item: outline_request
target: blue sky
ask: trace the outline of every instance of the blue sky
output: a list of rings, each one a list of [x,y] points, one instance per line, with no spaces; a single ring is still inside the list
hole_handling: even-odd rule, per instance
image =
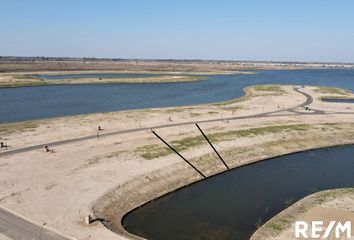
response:
[[[253,60],[304,61],[327,61],[354,62],[354,0],[197,0],[49,0],[0,0],[0,55],[37,56],[59,56],[127,58],[158,58],[203,59]]]

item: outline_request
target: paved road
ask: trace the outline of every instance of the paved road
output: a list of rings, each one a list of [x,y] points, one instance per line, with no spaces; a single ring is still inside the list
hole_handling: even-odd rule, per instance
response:
[[[285,112],[292,112],[288,114],[289,115],[293,115],[320,114],[318,115],[326,114],[324,111],[313,109],[312,113],[308,112],[297,112],[296,109],[300,107],[301,108],[310,105],[313,101],[312,96],[300,90],[300,87],[294,87],[295,91],[305,96],[306,97],[306,101],[294,107],[283,109],[278,110],[270,112],[244,116],[223,118],[219,118],[207,120],[198,121],[198,123],[207,123],[225,121],[244,119],[274,117],[276,113]],[[52,147],[55,146],[71,143],[93,139],[97,139],[97,135],[91,135],[87,136],[69,139],[60,141],[50,142],[43,144],[36,145],[17,149],[5,151],[0,153],[0,157],[3,156],[7,156],[11,155],[25,152],[45,148],[43,147],[47,145]],[[159,129],[180,126],[190,125],[196,123],[194,120],[193,122],[189,122],[170,124],[161,125],[149,127],[137,128],[130,129],[126,130],[116,131],[105,133],[101,133],[99,137],[106,137],[114,135],[144,131],[151,129]],[[338,112],[337,114],[354,114],[346,112],[342,113]],[[283,117],[288,115],[286,114],[282,114]],[[335,112],[331,114],[336,114]]]
[[[0,157],[2,156],[6,156],[25,152],[44,148],[47,145],[52,147],[55,146],[71,143],[88,140],[97,138],[97,135],[91,135],[87,136],[81,137],[76,138],[68,139],[60,141],[50,142],[43,144],[35,145],[27,147],[11,150],[5,151],[0,153]],[[298,106],[293,108],[283,109],[271,112],[245,116],[236,117],[222,118],[212,119],[208,120],[198,121],[198,123],[206,123],[230,120],[244,119],[260,117],[266,117],[270,115],[275,113],[294,109],[298,107],[304,106],[312,103],[313,99],[310,95],[305,93],[301,91],[300,92],[298,88],[294,88],[294,90],[306,96],[306,101]],[[101,133],[99,137],[104,137],[121,134],[137,132],[142,131],[146,131],[150,129],[158,129],[171,127],[182,126],[188,125],[195,124],[195,122],[183,122],[185,123],[180,123],[160,125],[151,127],[136,128],[125,130],[109,132],[110,133]]]
[[[7,211],[1,208],[0,209],[0,233],[14,240],[67,240],[69,239],[60,235],[45,229],[35,225],[23,219],[18,217]]]
[[[10,213],[0,208],[0,232],[16,240],[35,240],[39,239],[41,228]],[[209,120],[198,121],[198,123],[206,123],[230,120],[245,119],[265,117],[274,117],[277,113],[289,111],[293,112],[288,115],[319,114],[326,114],[324,111],[314,110],[312,113],[296,112],[297,108],[309,105],[313,102],[312,96],[300,90],[300,88],[294,88],[295,91],[306,96],[306,101],[292,108],[282,109],[270,112],[245,116],[213,119]],[[4,152],[0,153],[0,157],[16,154],[38,149],[44,148],[45,145],[54,146],[82,141],[97,138],[97,135],[91,135],[82,137],[36,145]],[[101,134],[100,137],[104,137],[122,134],[149,130],[150,128],[137,128],[120,131],[117,131]],[[66,238],[42,228],[42,239],[51,240],[62,240]],[[156,126],[151,128],[157,129],[180,126],[195,124],[195,122],[186,122],[182,123],[168,124]],[[344,114],[354,114],[352,113],[341,113]]]

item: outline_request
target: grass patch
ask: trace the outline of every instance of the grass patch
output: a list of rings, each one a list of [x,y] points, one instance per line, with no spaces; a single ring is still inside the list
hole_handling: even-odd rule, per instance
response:
[[[336,198],[342,196],[346,194],[353,194],[354,192],[354,188],[344,188],[346,189],[329,190],[319,194],[319,195],[315,197],[314,203],[317,204],[321,204],[327,202]]]
[[[275,85],[258,85],[253,87],[253,90],[257,91],[268,92],[272,92],[278,94],[276,95],[280,95],[286,92],[279,86]]]
[[[319,87],[313,91],[320,93],[333,94],[343,95],[347,95],[351,94],[351,91],[343,89],[332,87]]]
[[[245,95],[239,98],[233,99],[226,101],[211,104],[217,106],[223,106],[228,105],[239,102],[245,101],[255,96],[279,96],[287,92],[280,87],[282,86],[272,85],[255,85],[257,86],[246,87],[244,90]],[[255,92],[268,92],[265,94],[260,94]]]
[[[4,124],[0,124],[0,134],[8,134],[16,132],[31,131],[32,131],[38,127],[40,123],[32,121],[27,121],[29,122],[14,123]]]
[[[219,114],[219,112],[213,111],[209,111],[206,113],[211,114]]]
[[[354,97],[351,97],[347,95],[342,95],[340,96],[321,96],[320,98],[321,100],[334,99],[342,100],[347,99],[354,99]]]
[[[148,160],[149,160],[163,156],[166,156],[172,153],[172,150],[168,149],[170,148],[159,146],[161,145],[154,144],[150,144],[152,145],[147,145],[140,147],[139,146],[136,150],[136,153],[140,155],[142,157]]]
[[[227,107],[227,110],[237,111],[240,110],[245,109],[241,106],[229,106],[231,107]]]
[[[208,134],[208,138],[213,142],[228,141],[234,140],[241,137],[246,137],[263,135],[271,133],[292,132],[290,131],[302,132],[306,131],[310,129],[310,125],[302,124],[300,125],[291,125],[271,126],[256,128],[238,130],[226,132],[220,132],[216,133]],[[141,156],[149,160],[155,158],[166,156],[173,152],[169,149],[158,144],[151,145],[147,145],[142,147],[137,148],[136,152]],[[178,151],[184,151],[201,145],[206,144],[206,142],[203,136],[197,136],[195,137],[189,137],[178,140],[171,141],[171,145]]]
[[[269,126],[258,128],[253,128],[240,130],[225,132],[211,134],[210,133],[209,138],[215,141],[219,141],[232,140],[239,137],[245,137],[263,135],[271,133],[280,133],[284,131],[288,132],[293,131],[305,131],[309,129],[309,125],[303,124],[299,124],[301,125],[287,125],[273,126]]]
[[[133,78],[116,78],[118,79],[110,78],[104,78],[100,79],[90,78],[75,79],[55,80],[46,81],[35,76],[27,75],[12,75],[13,79],[22,80],[24,81],[12,82],[6,82],[0,83],[0,88],[28,87],[35,86],[58,85],[81,84],[112,84],[127,83],[131,84],[140,83],[176,83],[200,81],[209,79],[207,77],[195,76],[161,76],[155,77]],[[37,81],[27,81],[25,80],[39,80]]]
[[[17,83],[0,83],[0,88],[8,88],[25,87],[29,87],[40,86],[44,86],[51,85],[50,83],[44,82],[19,82]]]
[[[284,229],[285,228],[281,225],[276,223],[272,223],[268,226],[271,228],[277,231],[280,231]]]
[[[274,229],[272,230],[281,231],[285,229],[291,225],[291,220],[287,218],[283,217],[285,218],[282,218],[275,222],[270,223],[268,226],[268,227]]]
[[[197,108],[191,107],[178,107],[174,108],[162,109],[167,113],[177,113],[186,111],[190,110],[194,110]],[[160,109],[159,111],[161,111]]]
[[[219,132],[207,134],[208,137],[213,143],[225,141],[232,141],[242,137],[255,137],[270,134],[290,133],[293,132],[300,133],[304,133],[313,129],[318,130],[322,132],[330,130],[337,130],[341,129],[337,123],[324,123],[317,125],[306,124],[288,125],[284,125],[268,126],[257,128],[244,129],[232,131],[224,132]],[[172,152],[169,148],[165,147],[161,144],[153,144],[144,146],[136,148],[136,153],[148,160],[160,157],[166,156],[172,153]],[[192,137],[188,137],[178,140],[171,141],[170,144],[178,151],[183,151],[191,149],[191,148],[200,146],[207,143],[203,136],[199,136]],[[266,147],[270,148],[271,146]]]
[[[25,74],[23,75],[19,75],[15,74],[17,75],[10,75],[13,77],[11,78],[23,80],[29,79],[34,80],[41,80],[41,78],[37,77],[37,76]]]

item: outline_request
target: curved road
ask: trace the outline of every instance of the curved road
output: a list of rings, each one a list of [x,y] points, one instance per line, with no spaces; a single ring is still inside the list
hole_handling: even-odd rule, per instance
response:
[[[48,229],[42,227],[5,210],[0,207],[0,232],[13,239],[20,240],[35,239],[58,240],[67,240],[69,239]],[[313,109],[312,113],[297,112],[296,108],[308,106],[313,102],[312,96],[300,90],[299,86],[293,89],[306,97],[306,101],[294,107],[258,114],[237,117],[221,118],[200,121],[197,123],[206,123],[229,120],[245,119],[277,116],[273,115],[280,112],[289,111],[293,113],[288,115],[319,114],[327,114],[323,111]],[[97,135],[91,135],[82,137],[46,143],[7,151],[0,153],[0,157],[12,155],[38,149],[44,148],[44,145],[55,146],[97,138]],[[137,128],[120,131],[115,131],[107,133],[101,134],[100,137],[104,137],[122,134],[150,130],[146,127],[144,128]],[[186,122],[182,123],[159,125],[151,128],[156,129],[195,124],[195,122]],[[354,114],[352,113],[340,113],[343,114]]]
[[[313,101],[312,96],[307,93],[300,91],[300,87],[294,87],[294,91],[298,92],[306,97],[306,101],[294,107],[279,110],[275,111],[257,114],[237,117],[221,118],[206,120],[198,121],[198,123],[206,123],[222,121],[229,120],[248,119],[253,118],[267,117],[271,117],[276,116],[271,114],[287,111],[294,113],[288,115],[292,115],[296,114],[298,115],[313,114],[326,114],[324,111],[312,109],[313,112],[303,113],[305,112],[297,112],[295,108],[304,107],[310,105]],[[47,145],[50,146],[56,146],[71,143],[93,139],[97,138],[97,135],[91,135],[87,136],[75,138],[60,141],[50,142],[17,149],[5,151],[0,153],[0,157],[26,152],[43,148]],[[110,136],[149,130],[150,129],[159,129],[171,127],[190,125],[197,123],[194,121],[192,122],[177,123],[171,124],[167,124],[150,127],[136,128],[125,130],[116,131],[105,133],[100,134],[100,137],[106,137]],[[338,112],[339,113],[331,113],[334,114],[354,114],[346,112],[342,113]],[[286,114],[281,116],[287,116]]]

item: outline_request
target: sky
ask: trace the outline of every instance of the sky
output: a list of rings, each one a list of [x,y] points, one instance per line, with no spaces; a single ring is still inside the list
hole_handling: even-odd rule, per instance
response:
[[[127,58],[162,59],[196,59],[276,61],[354,62],[354,0],[173,0],[26,0],[0,0],[0,56],[33,56],[78,57]]]

